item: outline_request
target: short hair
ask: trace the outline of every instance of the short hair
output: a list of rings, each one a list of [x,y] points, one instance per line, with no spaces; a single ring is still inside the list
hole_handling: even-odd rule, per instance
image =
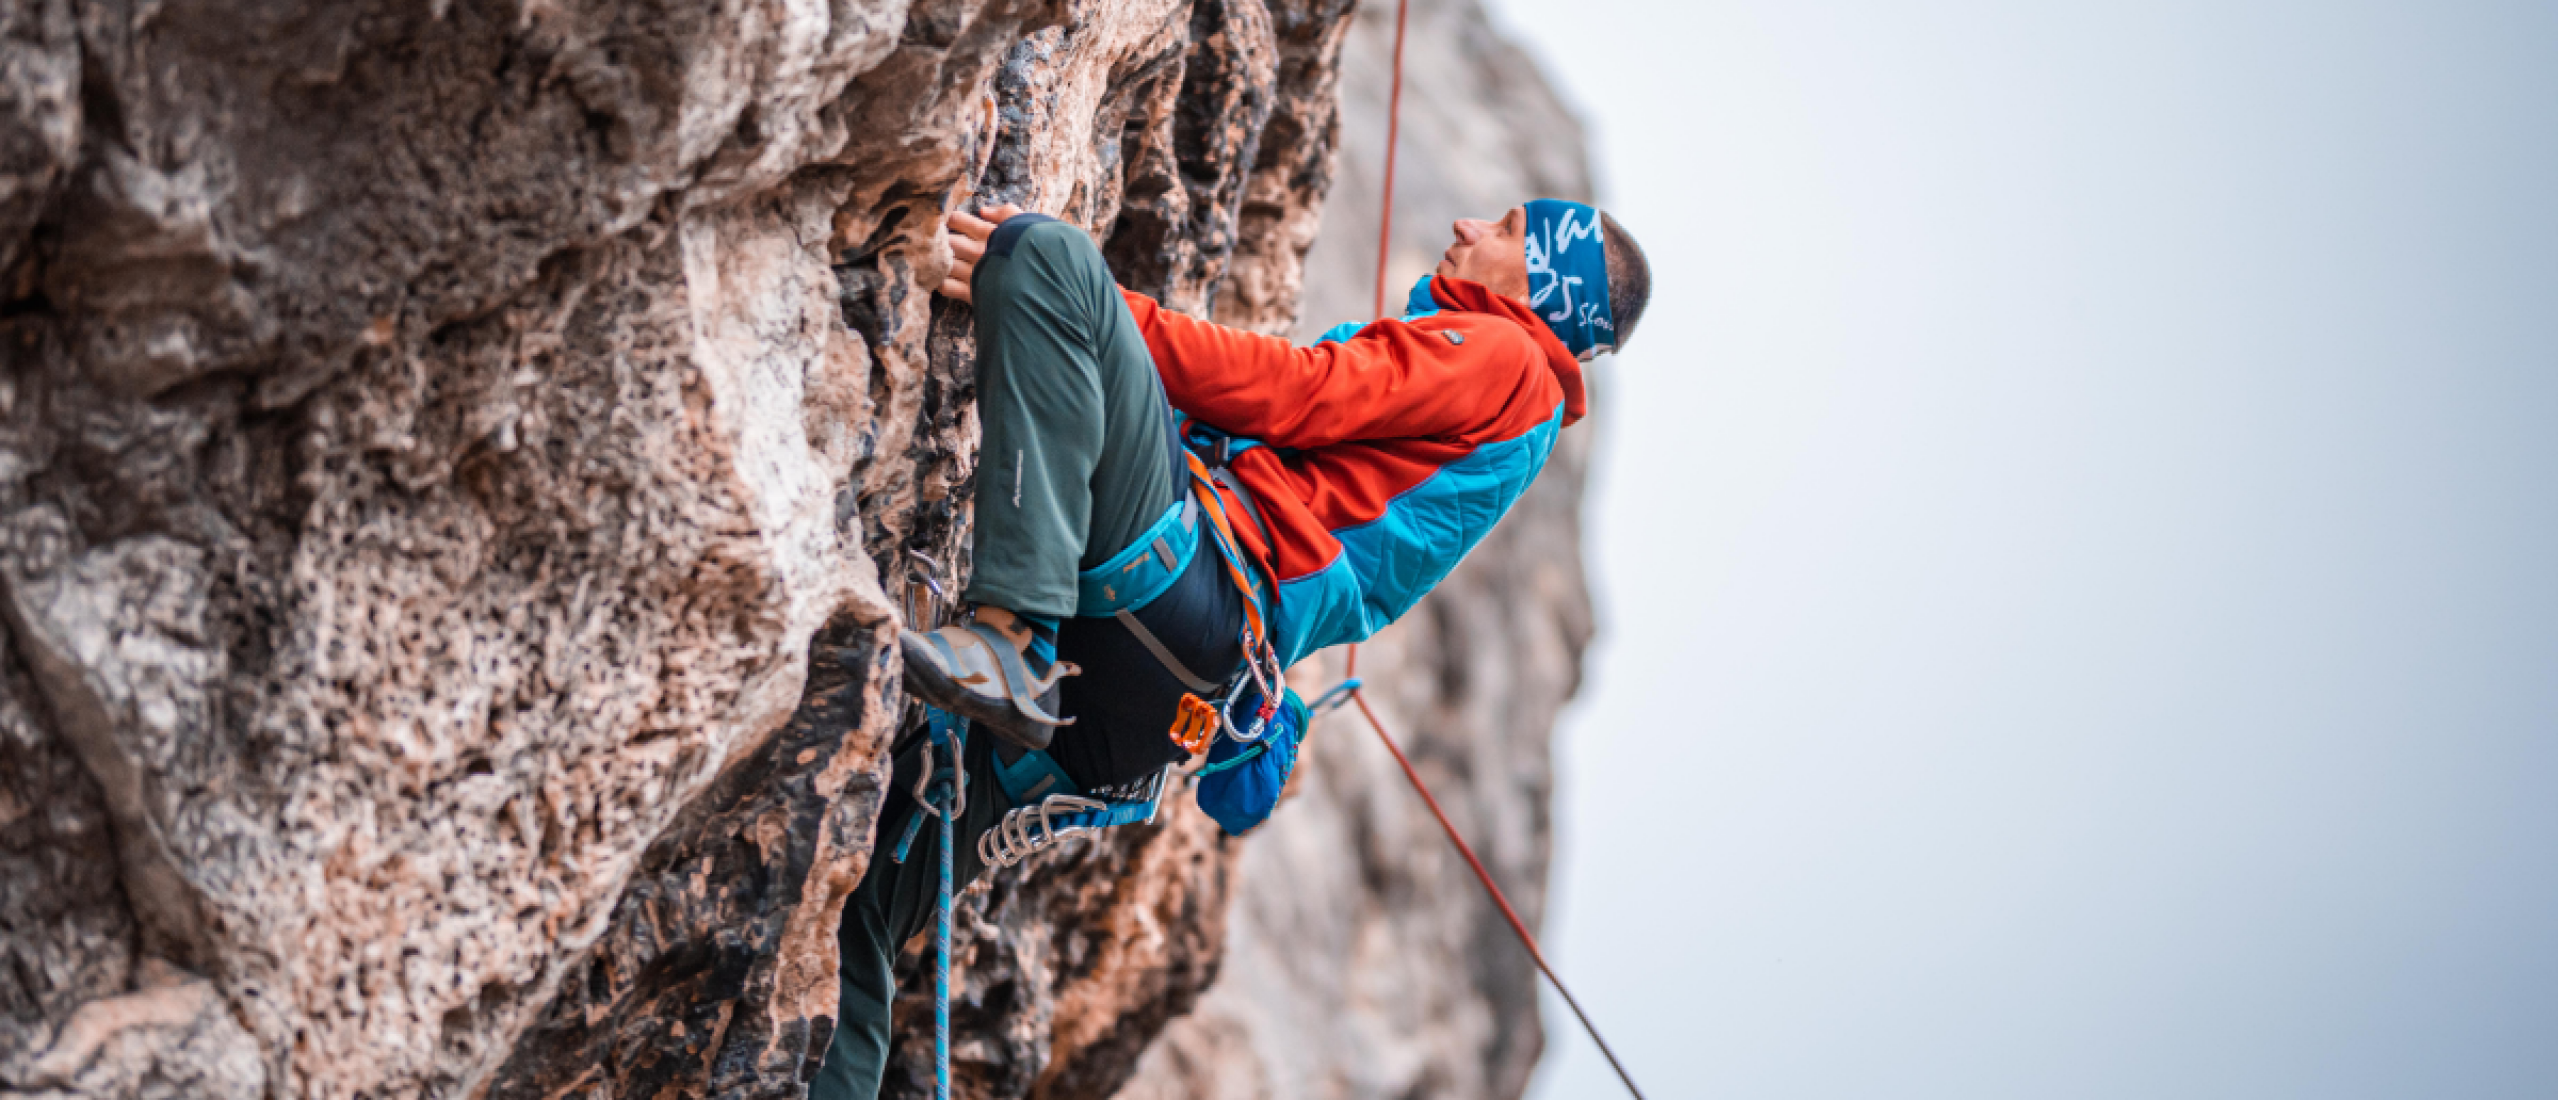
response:
[[[1609,306],[1614,327],[1613,344],[1620,349],[1625,345],[1645,311],[1650,293],[1650,271],[1643,251],[1630,234],[1609,214],[1602,212],[1600,218],[1603,234],[1605,263],[1609,289]]]

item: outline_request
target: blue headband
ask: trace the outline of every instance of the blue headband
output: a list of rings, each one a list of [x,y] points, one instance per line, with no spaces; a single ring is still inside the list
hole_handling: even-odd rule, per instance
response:
[[[1527,232],[1526,261],[1530,292],[1529,304],[1575,356],[1586,359],[1595,352],[1612,351],[1616,340],[1598,211],[1583,203],[1538,198],[1525,204]]]

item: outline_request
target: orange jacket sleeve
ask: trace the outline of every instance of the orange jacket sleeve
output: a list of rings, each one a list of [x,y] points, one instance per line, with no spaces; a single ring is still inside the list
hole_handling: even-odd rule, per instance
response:
[[[1303,449],[1345,442],[1399,439],[1487,440],[1509,435],[1523,411],[1539,419],[1551,414],[1561,392],[1537,344],[1505,319],[1456,311],[1412,322],[1373,323],[1350,340],[1299,348],[1286,340],[1198,320],[1163,308],[1146,295],[1121,289],[1175,408],[1216,428],[1283,447]]]

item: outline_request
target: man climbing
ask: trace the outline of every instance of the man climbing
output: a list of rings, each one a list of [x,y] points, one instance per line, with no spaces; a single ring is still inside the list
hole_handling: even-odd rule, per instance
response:
[[[1043,838],[1041,806],[1149,808],[1168,765],[1207,751],[1200,804],[1237,834],[1266,817],[1291,766],[1304,709],[1279,679],[1285,668],[1320,648],[1362,640],[1409,609],[1486,534],[1543,467],[1557,433],[1586,412],[1581,362],[1625,343],[1648,301],[1649,271],[1639,247],[1612,219],[1580,203],[1537,199],[1490,221],[1460,220],[1436,270],[1414,287],[1401,319],[1339,326],[1311,348],[1186,317],[1116,284],[1091,238],[1073,226],[1007,205],[949,217],[955,266],[940,292],[975,305],[980,443],[967,622],[900,633],[906,683],[918,698],[993,735],[965,737],[954,874],[963,889],[991,859],[1010,864]],[[895,952],[924,926],[936,902],[937,864],[898,856],[928,748],[920,738],[897,753],[877,845],[843,918],[840,1020],[811,1097],[841,1100],[876,1096],[887,1059]]]

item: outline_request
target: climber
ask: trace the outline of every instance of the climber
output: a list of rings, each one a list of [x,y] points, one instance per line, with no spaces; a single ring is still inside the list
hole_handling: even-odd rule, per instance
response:
[[[975,484],[969,621],[900,632],[906,684],[917,697],[994,735],[966,737],[956,876],[964,884],[984,870],[981,839],[1012,809],[1061,793],[1107,802],[1159,795],[1165,766],[1204,751],[1201,700],[1257,698],[1262,720],[1277,712],[1284,668],[1320,648],[1363,639],[1404,613],[1482,538],[1542,468],[1557,432],[1585,414],[1582,362],[1627,340],[1648,301],[1649,271],[1636,243],[1614,220],[1581,203],[1539,199],[1490,220],[1460,220],[1436,270],[1413,287],[1402,318],[1339,326],[1311,347],[1190,318],[1117,286],[1092,238],[1072,225],[1006,205],[948,217],[955,265],[939,292],[974,305],[981,448]],[[897,753],[875,850],[841,922],[841,1000],[835,1034],[810,1096],[830,1100],[876,1096],[887,1059],[895,951],[931,917],[937,878],[922,859],[901,863],[888,850],[915,806],[920,744]],[[1241,807],[1200,801],[1232,833],[1267,815],[1295,751],[1287,741],[1270,750],[1275,773]],[[1209,767],[1238,757],[1219,739]]]

